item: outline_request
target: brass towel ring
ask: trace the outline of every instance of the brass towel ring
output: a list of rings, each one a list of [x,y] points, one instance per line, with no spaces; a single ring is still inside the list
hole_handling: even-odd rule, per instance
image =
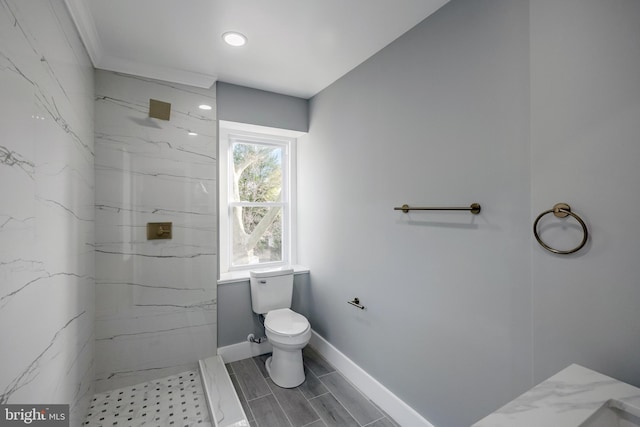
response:
[[[588,237],[588,230],[584,221],[576,214],[572,212],[570,206],[565,203],[558,203],[551,209],[543,212],[538,216],[533,225],[533,230],[535,238],[542,247],[551,252],[558,254],[570,254],[578,251],[586,244]],[[580,244],[576,247],[570,250],[562,251],[551,247],[542,241],[537,231],[537,225],[541,218],[549,213],[553,213],[556,217],[563,218],[570,215],[578,221],[582,227],[583,231],[583,238]]]

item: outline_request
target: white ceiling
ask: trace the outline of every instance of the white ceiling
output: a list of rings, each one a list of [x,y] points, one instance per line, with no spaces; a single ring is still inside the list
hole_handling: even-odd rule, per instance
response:
[[[441,7],[450,0],[65,0],[95,67],[120,72],[202,87],[210,87],[216,80],[306,98],[313,96],[374,54]],[[248,44],[240,49],[227,46],[221,39],[221,34],[232,29],[247,35]]]

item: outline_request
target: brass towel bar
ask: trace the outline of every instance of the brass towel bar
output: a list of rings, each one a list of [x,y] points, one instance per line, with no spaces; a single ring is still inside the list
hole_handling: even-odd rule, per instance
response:
[[[460,211],[469,211],[473,214],[479,214],[481,210],[481,205],[477,203],[473,203],[468,207],[411,207],[406,204],[400,207],[394,207],[394,210],[401,210],[405,213],[407,213],[411,210],[432,210],[441,211],[445,210]]]

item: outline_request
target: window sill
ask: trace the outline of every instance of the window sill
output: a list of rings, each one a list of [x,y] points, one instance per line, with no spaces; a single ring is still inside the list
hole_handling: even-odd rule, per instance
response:
[[[221,273],[220,278],[217,282],[218,285],[235,283],[242,282],[247,282],[250,278],[250,274],[249,270],[244,270],[242,271],[236,271],[224,273]],[[294,275],[309,273],[311,271],[308,267],[300,265],[294,265],[290,267],[294,268]]]

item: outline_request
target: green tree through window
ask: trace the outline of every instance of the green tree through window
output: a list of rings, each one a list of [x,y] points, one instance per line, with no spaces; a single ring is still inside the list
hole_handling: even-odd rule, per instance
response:
[[[285,182],[283,175],[283,159],[286,154],[286,147],[282,145],[257,143],[241,141],[233,141],[232,146],[233,161],[232,174],[232,193],[230,198],[232,239],[232,265],[239,266],[260,263],[278,262],[283,260],[283,212],[287,204],[283,197]]]

